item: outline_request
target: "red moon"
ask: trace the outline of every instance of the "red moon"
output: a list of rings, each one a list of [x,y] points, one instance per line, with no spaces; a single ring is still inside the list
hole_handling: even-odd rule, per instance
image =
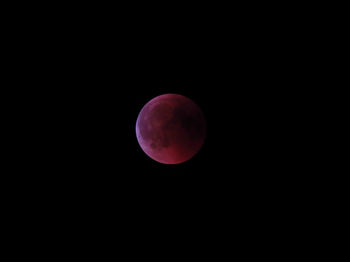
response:
[[[192,100],[184,96],[176,94],[165,94],[156,97],[149,101],[142,109],[138,116],[136,123],[136,134],[138,142],[143,151],[151,158],[156,161],[165,164],[178,164],[186,161],[190,159],[199,151],[203,144],[206,134],[206,126],[205,119],[201,110]]]

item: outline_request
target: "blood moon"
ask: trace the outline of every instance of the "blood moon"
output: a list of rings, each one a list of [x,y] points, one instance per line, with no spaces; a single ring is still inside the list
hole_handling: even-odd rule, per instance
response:
[[[192,100],[184,96],[177,94],[165,94],[156,97],[151,100],[143,107],[138,116],[136,123],[136,134],[138,142],[143,151],[152,159],[161,163],[168,164],[178,164],[186,161],[193,157],[198,152],[202,146],[206,135],[206,126],[205,119],[201,110]]]

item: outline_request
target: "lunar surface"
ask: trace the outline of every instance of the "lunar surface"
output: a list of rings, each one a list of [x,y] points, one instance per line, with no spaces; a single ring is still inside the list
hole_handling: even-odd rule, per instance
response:
[[[190,159],[199,151],[203,144],[206,133],[206,123],[201,109],[191,100],[184,96],[176,94],[165,94],[156,97],[148,102],[142,109],[138,116],[136,123],[136,134],[139,145],[148,156],[154,160],[164,164],[178,164],[186,161]]]

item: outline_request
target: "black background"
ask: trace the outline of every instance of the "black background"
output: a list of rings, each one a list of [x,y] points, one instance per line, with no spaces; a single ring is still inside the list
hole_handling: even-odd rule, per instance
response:
[[[30,72],[26,78],[32,85],[26,92],[35,99],[30,102],[36,113],[31,113],[30,128],[35,135],[29,163],[34,175],[23,179],[34,186],[30,195],[37,195],[38,206],[44,209],[46,219],[56,219],[60,229],[66,230],[65,224],[81,234],[99,234],[99,230],[115,233],[121,228],[151,236],[156,228],[165,230],[159,234],[191,234],[204,239],[229,231],[228,237],[236,236],[233,241],[246,248],[251,236],[262,245],[272,235],[277,239],[296,227],[298,219],[293,212],[307,183],[300,163],[304,161],[298,153],[298,135],[302,130],[293,124],[303,96],[303,64],[308,63],[300,60],[300,41],[293,37],[294,30],[285,10],[276,13],[269,8],[235,6],[230,8],[186,8],[180,12],[174,10],[147,12],[140,7],[126,10],[118,7],[85,9],[80,6],[68,8],[63,13],[54,11],[43,14],[35,24],[23,25],[23,39],[27,44],[24,57]],[[192,159],[180,165],[165,165],[157,163],[144,154],[137,142],[135,132],[136,119],[141,109],[151,98],[166,93],[178,93],[193,99],[202,109],[207,121],[207,137],[202,150]],[[83,230],[88,224],[93,225],[90,231]]]

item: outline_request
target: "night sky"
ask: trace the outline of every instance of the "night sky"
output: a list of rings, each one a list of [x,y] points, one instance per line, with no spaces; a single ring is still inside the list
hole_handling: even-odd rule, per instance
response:
[[[55,119],[48,127],[54,134],[54,144],[58,145],[57,156],[52,158],[59,173],[74,184],[85,183],[90,187],[98,185],[98,191],[114,193],[114,184],[123,190],[140,188],[140,197],[148,192],[164,191],[176,197],[178,190],[196,194],[228,194],[244,191],[250,197],[262,195],[265,190],[282,188],[273,186],[276,180],[284,179],[281,173],[288,174],[290,166],[282,164],[291,160],[285,153],[285,144],[290,144],[293,138],[289,132],[293,129],[286,120],[293,109],[290,105],[297,90],[291,71],[292,64],[286,65],[283,60],[288,60],[293,54],[282,44],[283,34],[276,35],[279,29],[260,24],[253,20],[238,24],[244,17],[217,16],[215,20],[204,19],[202,24],[196,20],[180,23],[171,22],[164,24],[150,19],[147,24],[130,20],[127,25],[120,24],[120,18],[106,16],[98,23],[88,19],[93,26],[87,26],[80,29],[66,25],[67,31],[60,37],[47,35],[47,40],[45,61],[55,61],[54,67],[44,67],[42,85],[50,84],[50,88],[38,92],[38,96],[46,96],[42,101],[51,109],[48,120]],[[153,97],[166,93],[177,93],[188,97],[196,102],[202,109],[207,121],[207,138],[201,151],[191,161],[175,166],[162,165],[152,160],[143,153],[136,140],[135,125],[138,114],[143,106]],[[50,26],[52,30],[63,27],[63,25]],[[129,193],[137,197],[139,192]]]
[[[201,204],[205,205],[210,199],[215,201],[217,205],[229,204],[232,199],[239,198],[248,203],[271,197],[271,192],[283,191],[289,178],[290,166],[284,164],[290,161],[284,147],[291,142],[292,137],[285,135],[289,131],[284,120],[288,113],[283,109],[289,102],[287,95],[288,84],[282,89],[280,84],[283,80],[283,72],[271,62],[271,55],[259,52],[239,38],[207,40],[208,35],[204,34],[191,38],[179,38],[178,42],[171,39],[163,40],[170,35],[165,33],[162,37],[149,36],[144,42],[142,49],[137,48],[138,41],[134,40],[135,46],[121,45],[119,53],[112,53],[102,50],[103,53],[86,64],[79,64],[80,68],[73,66],[74,76],[63,76],[66,87],[57,86],[59,96],[57,112],[64,124],[58,134],[60,162],[57,167],[74,189],[81,183],[86,184],[81,190],[94,190],[99,194],[111,196],[123,194],[141,201],[151,195],[156,196],[157,201],[166,201],[167,197],[187,202],[187,198],[196,197]],[[201,151],[190,161],[177,165],[165,165],[157,163],[145,155],[137,143],[135,131],[136,118],[141,109],[151,98],[166,93],[176,93],[189,97],[201,107],[207,122],[207,138]],[[182,39],[183,44],[178,43]]]
[[[298,76],[298,52],[286,33],[290,25],[272,22],[257,10],[248,10],[211,14],[200,12],[166,20],[167,14],[158,19],[146,16],[105,14],[76,19],[66,23],[52,23],[46,27],[45,41],[35,46],[41,54],[31,78],[38,79],[30,93],[39,103],[33,103],[39,115],[35,152],[31,152],[31,165],[37,169],[33,176],[23,179],[38,188],[39,196],[47,207],[58,207],[79,217],[90,213],[91,218],[104,220],[106,230],[116,230],[112,225],[120,218],[122,226],[131,223],[133,228],[150,228],[153,220],[167,228],[180,229],[182,225],[196,231],[197,236],[205,235],[205,228],[212,234],[229,230],[232,225],[243,242],[248,241],[249,236],[282,223],[299,196],[294,190],[303,191],[305,183],[304,172],[297,163],[304,161],[298,152],[298,135],[303,131],[292,124],[296,121],[294,115],[299,110],[295,98],[300,98],[304,84]],[[146,156],[138,144],[135,132],[136,119],[143,106],[152,98],[167,93],[181,94],[195,101],[203,111],[207,125],[207,137],[200,152],[187,162],[176,165],[163,165]],[[37,39],[32,32],[29,39]]]

